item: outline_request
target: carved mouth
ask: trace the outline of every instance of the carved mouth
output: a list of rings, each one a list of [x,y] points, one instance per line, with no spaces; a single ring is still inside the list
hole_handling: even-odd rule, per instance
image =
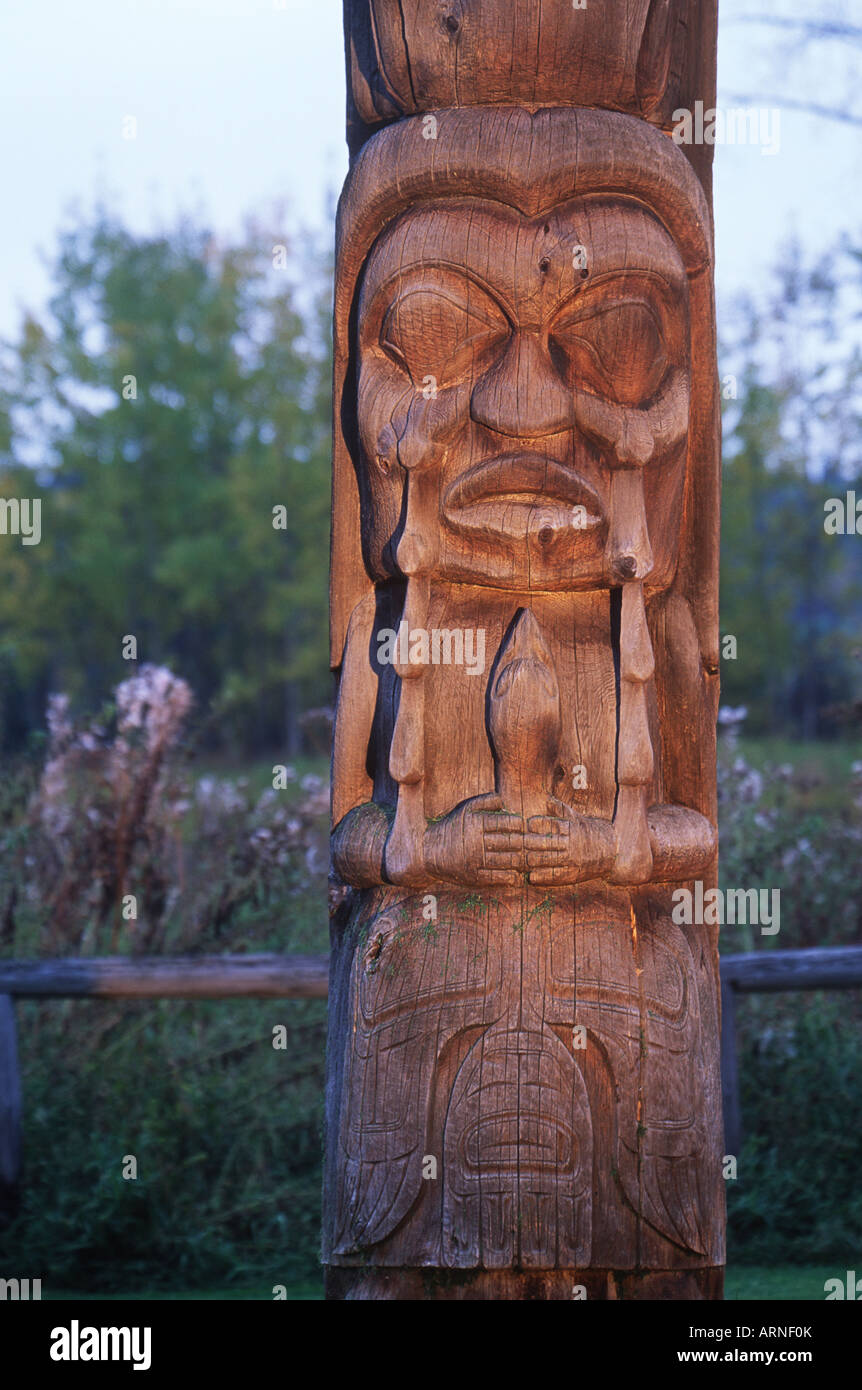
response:
[[[519,539],[535,533],[545,544],[563,533],[593,530],[603,522],[603,509],[596,493],[580,475],[558,461],[537,455],[519,453],[502,456],[477,464],[450,486],[443,499],[443,509],[448,520],[458,529],[495,532]]]

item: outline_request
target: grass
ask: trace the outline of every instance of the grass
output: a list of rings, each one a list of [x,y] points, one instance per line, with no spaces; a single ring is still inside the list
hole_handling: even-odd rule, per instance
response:
[[[235,759],[229,756],[203,755],[194,759],[189,765],[189,773],[196,782],[205,777],[235,781],[240,778],[248,784],[249,794],[256,798],[265,790],[272,787],[273,769],[278,764],[292,768],[295,776],[282,791],[282,799],[290,804],[301,797],[300,783],[306,775],[315,775],[328,781],[330,773],[330,762],[328,756],[312,753],[289,758],[280,754],[265,758],[249,759],[238,765]]]
[[[167,1302],[188,1301],[273,1301],[272,1287],[255,1287],[247,1289],[224,1289],[181,1292],[134,1293],[110,1294],[78,1293],[66,1290],[43,1291],[43,1301],[66,1301],[70,1302],[103,1301],[123,1301],[136,1302],[163,1301]],[[286,1285],[287,1301],[323,1301],[323,1283],[302,1282]]]
[[[828,1278],[844,1277],[844,1273],[833,1266],[788,1266],[772,1268],[759,1266],[743,1267],[737,1266],[727,1270],[725,1285],[725,1297],[726,1301],[754,1300],[790,1301],[794,1300],[821,1301],[825,1299],[825,1283]]]
[[[777,737],[749,737],[742,734],[738,743],[738,753],[756,767],[790,765],[795,773],[795,803],[798,811],[830,813],[842,811],[849,804],[853,762],[862,762],[862,738],[848,738],[832,741],[805,742]]]
[[[823,1301],[825,1297],[824,1287],[827,1279],[844,1276],[844,1272],[828,1266],[737,1267],[727,1270],[725,1285],[725,1301]],[[245,1290],[227,1289],[177,1293],[99,1295],[89,1293],[79,1294],[69,1291],[43,1292],[43,1300],[64,1301],[273,1301],[271,1288],[257,1287]],[[286,1285],[287,1301],[319,1301],[323,1299],[323,1285],[311,1282]]]

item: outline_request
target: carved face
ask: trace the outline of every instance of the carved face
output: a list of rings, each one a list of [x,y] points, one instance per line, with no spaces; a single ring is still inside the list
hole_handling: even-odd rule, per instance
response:
[[[365,560],[375,579],[396,573],[395,549],[405,521],[407,488],[423,489],[425,526],[436,527],[434,573],[450,580],[509,588],[557,590],[602,587],[620,582],[612,562],[615,535],[638,530],[633,518],[613,515],[641,494],[627,482],[642,475],[646,525],[651,551],[644,575],[650,586],[666,586],[674,573],[680,529],[689,409],[689,318],[687,278],[679,253],[663,225],[641,205],[618,198],[575,199],[533,219],[493,202],[445,200],[403,214],[377,241],[366,268],[359,305],[359,423]]]

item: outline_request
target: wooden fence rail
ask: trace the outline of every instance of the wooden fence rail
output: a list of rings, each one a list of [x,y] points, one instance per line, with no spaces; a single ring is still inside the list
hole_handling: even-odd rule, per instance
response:
[[[0,994],[21,997],[82,997],[210,999],[239,997],[326,998],[328,989],[328,955],[263,955],[238,956],[89,958],[36,961],[0,961]]]
[[[244,956],[91,958],[36,961],[0,961],[0,1212],[8,1205],[19,1180],[21,1144],[21,1092],[17,1056],[14,998],[165,998],[188,999],[261,998],[325,998],[328,991],[328,957],[324,955],[259,955]],[[735,1020],[736,996],[745,993],[862,987],[862,946],[789,951],[772,950],[749,954],[724,956],[721,961],[722,1018],[722,1075],[726,1152],[738,1155],[742,1140]]]
[[[328,990],[328,955],[244,955],[240,956],[83,958],[34,961],[0,961],[0,1218],[13,1207],[20,1174],[21,1148],[21,1095],[14,1007],[15,998],[163,998],[186,999],[260,998],[326,998]]]
[[[742,1143],[741,1111],[735,1015],[737,994],[822,989],[862,987],[862,946],[796,950],[772,950],[747,954],[723,956],[721,960],[722,1031],[721,1042],[721,1063],[726,1153],[738,1156]]]

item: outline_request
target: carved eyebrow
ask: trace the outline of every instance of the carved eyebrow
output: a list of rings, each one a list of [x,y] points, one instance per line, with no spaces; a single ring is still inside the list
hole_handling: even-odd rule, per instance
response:
[[[455,280],[473,285],[483,292],[494,304],[508,321],[510,326],[516,323],[517,316],[512,305],[497,287],[492,286],[486,279],[471,269],[442,258],[418,261],[411,265],[400,266],[371,291],[371,303],[376,304],[379,296],[395,282],[401,282],[406,292],[415,292],[420,289],[450,296],[453,302],[457,302],[452,287],[433,285],[411,285],[410,281],[430,270],[442,269],[452,274]],[[476,312],[470,304],[463,304],[471,313]]]
[[[480,319],[491,327],[498,326],[497,322],[489,316],[482,305],[473,305],[467,297],[463,297],[450,287],[433,284],[424,284],[406,285],[392,301],[384,315],[384,327],[388,323],[397,307],[416,297],[440,298],[470,316]]]
[[[685,287],[685,281],[671,281],[663,274],[650,269],[629,266],[611,269],[601,272],[585,284],[575,287],[568,297],[551,311],[547,321],[549,326],[561,323],[570,313],[569,322],[588,318],[603,310],[610,311],[614,306],[639,302],[638,289],[642,286],[658,291],[658,303],[660,310],[668,311],[672,308],[671,299],[676,297]],[[595,302],[595,290],[616,280],[635,281],[638,285],[633,284],[630,292],[620,295],[619,299]],[[649,294],[640,300],[649,309],[656,308],[656,298]],[[665,326],[663,313],[661,326]]]

